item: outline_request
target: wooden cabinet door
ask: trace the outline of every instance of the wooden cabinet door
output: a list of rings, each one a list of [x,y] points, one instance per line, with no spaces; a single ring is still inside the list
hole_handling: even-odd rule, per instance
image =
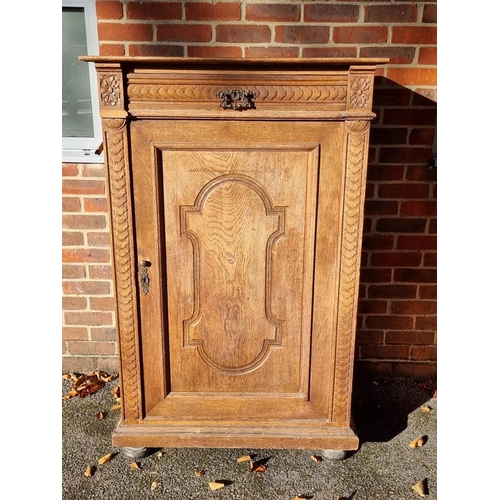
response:
[[[344,174],[344,124],[337,122],[252,121],[238,120],[140,120],[131,123],[131,156],[138,269],[146,260],[149,283],[139,294],[140,333],[145,413],[146,420],[186,424],[265,424],[310,422],[322,424],[336,420],[332,412],[339,260]]]

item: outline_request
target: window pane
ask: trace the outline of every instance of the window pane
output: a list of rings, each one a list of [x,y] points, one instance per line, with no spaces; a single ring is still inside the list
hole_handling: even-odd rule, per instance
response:
[[[84,8],[63,8],[62,13],[62,123],[63,137],[94,137],[89,71],[88,64],[78,60],[79,55],[87,55],[87,49]]]

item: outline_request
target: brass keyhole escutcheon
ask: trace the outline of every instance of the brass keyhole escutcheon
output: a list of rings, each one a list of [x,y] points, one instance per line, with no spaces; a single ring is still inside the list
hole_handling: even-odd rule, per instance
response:
[[[145,260],[143,260],[139,262],[141,267],[140,270],[140,279],[141,289],[143,294],[146,295],[149,293],[149,286],[150,280],[148,272],[148,268],[151,264],[151,263]]]

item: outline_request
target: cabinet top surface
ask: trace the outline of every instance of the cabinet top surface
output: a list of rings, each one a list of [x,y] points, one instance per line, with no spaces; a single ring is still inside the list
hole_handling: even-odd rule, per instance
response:
[[[304,68],[305,67],[319,67],[326,69],[341,66],[361,65],[371,66],[390,62],[390,58],[268,58],[264,59],[256,58],[201,58],[179,57],[125,56],[80,56],[82,61],[104,64],[146,65],[163,66],[225,66],[230,67],[241,66],[248,67],[248,66]]]

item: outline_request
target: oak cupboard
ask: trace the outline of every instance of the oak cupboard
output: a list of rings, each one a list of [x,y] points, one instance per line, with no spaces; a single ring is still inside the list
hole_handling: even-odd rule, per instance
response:
[[[81,58],[96,65],[110,198],[122,403],[122,417],[113,435],[113,444],[138,457],[146,447],[203,447],[298,448],[342,451],[358,449],[358,441],[351,418],[351,398],[365,181],[375,68],[387,59],[303,59],[287,60],[94,57]]]

